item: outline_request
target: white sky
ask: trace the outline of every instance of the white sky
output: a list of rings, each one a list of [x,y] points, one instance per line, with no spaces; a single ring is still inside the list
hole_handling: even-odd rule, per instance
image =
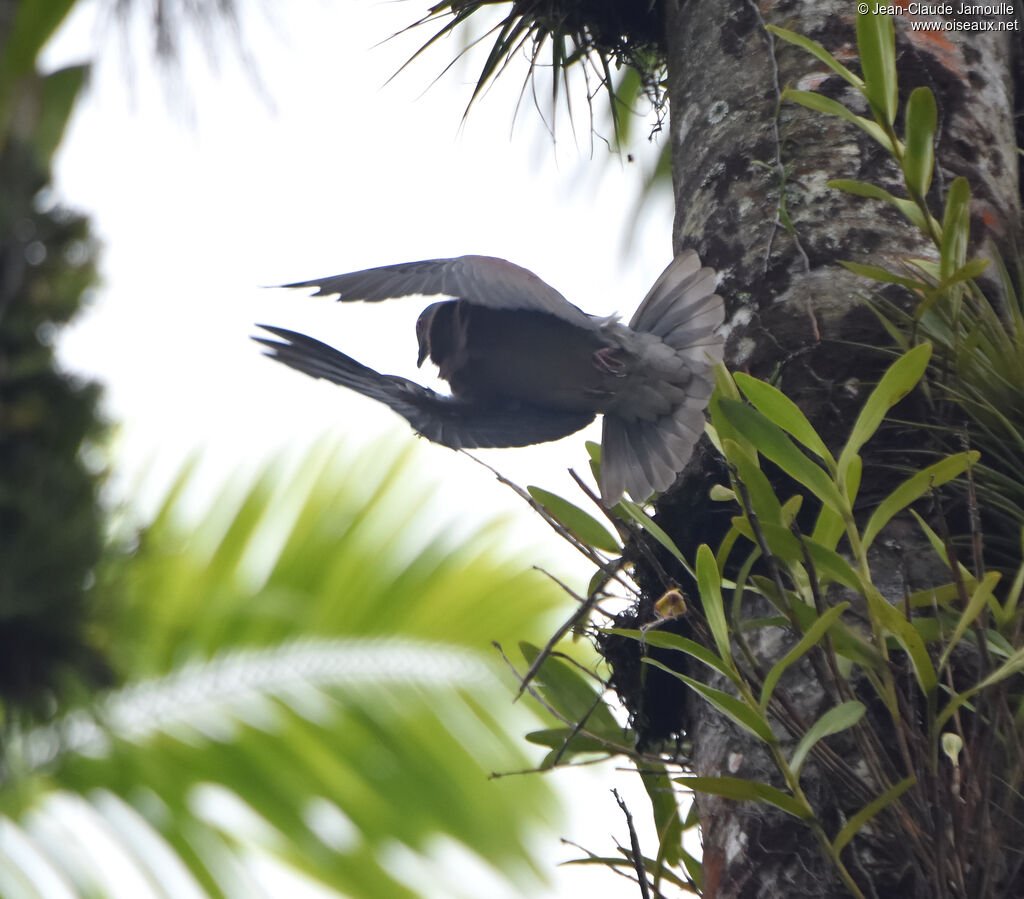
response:
[[[429,34],[423,31],[374,47],[415,18],[427,4],[298,0],[276,5],[243,1],[243,46],[254,61],[257,85],[225,37],[212,36],[221,61],[211,70],[199,40],[187,40],[178,88],[153,66],[148,22],[140,21],[128,42],[111,22],[97,22],[95,6],[82,3],[43,58],[44,70],[101,53],[91,88],[79,105],[57,161],[56,184],[59,200],[88,213],[103,244],[102,284],[87,315],[65,333],[58,348],[65,365],[105,383],[107,413],[118,426],[115,487],[144,515],[191,452],[199,452],[204,482],[212,488],[234,474],[253,470],[278,450],[302,448],[326,432],[362,446],[384,435],[414,441],[407,423],[376,403],[267,361],[248,338],[259,321],[310,333],[382,371],[416,377],[414,321],[425,303],[412,299],[363,307],[259,287],[401,261],[475,253],[502,256],[533,270],[588,312],[630,314],[671,256],[671,206],[667,197],[649,207],[627,258],[622,249],[644,168],[654,164],[654,146],[633,147],[638,163],[622,163],[588,135],[589,121],[580,114],[575,136],[562,114],[554,146],[527,96],[513,134],[513,112],[524,69],[511,72],[460,122],[482,55],[478,52],[428,87],[459,48],[451,39],[385,86],[387,79]],[[423,467],[437,474],[449,514],[472,520],[510,509],[520,517],[524,547],[551,542],[550,533],[483,469],[449,450],[420,442]],[[587,472],[583,439],[598,439],[594,429],[542,447],[480,453],[489,463],[520,484],[536,483],[577,499],[565,469]],[[572,801],[578,817],[564,834],[596,851],[612,851],[607,834],[626,835],[606,781],[576,773],[586,784]],[[635,888],[609,871],[564,873],[554,895],[632,896]],[[552,859],[573,858],[577,850],[548,846]],[[645,799],[632,790],[631,807],[644,819]]]

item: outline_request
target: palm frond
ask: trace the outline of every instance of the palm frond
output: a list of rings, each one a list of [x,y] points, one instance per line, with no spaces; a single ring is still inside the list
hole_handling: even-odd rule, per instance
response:
[[[659,111],[664,108],[664,26],[661,4],[654,2],[589,2],[585,0],[441,0],[409,28],[441,24],[407,62],[406,66],[443,38],[465,29],[480,18],[479,14],[494,7],[507,7],[501,20],[487,27],[483,35],[466,41],[458,56],[484,40],[491,40],[490,49],[479,72],[466,112],[488,87],[522,53],[529,65],[528,83],[534,81],[539,71],[548,71],[551,82],[552,113],[557,107],[561,92],[570,104],[569,70],[578,65],[588,85],[587,94],[588,104],[600,89],[607,95],[614,133],[617,137],[623,112],[628,111],[637,95],[643,93]],[[634,83],[628,73],[636,71],[639,90],[625,99],[621,85]],[[626,74],[616,82],[613,73],[624,69]],[[598,90],[589,89],[590,78],[596,79]]]
[[[426,891],[388,871],[387,853],[396,846],[426,858],[439,834],[453,840],[530,892],[540,882],[526,832],[549,821],[553,809],[546,785],[537,778],[488,780],[492,771],[530,768],[516,735],[535,723],[529,710],[511,705],[512,690],[488,642],[540,634],[542,617],[558,597],[546,579],[507,558],[499,525],[456,541],[431,509],[430,494],[412,470],[412,453],[377,449],[356,459],[322,443],[286,476],[282,464],[269,465],[245,491],[224,490],[198,522],[186,510],[189,484],[182,482],[139,540],[136,553],[111,562],[102,583],[111,593],[107,636],[125,685],[47,725],[16,735],[8,744],[0,801],[0,895],[49,896],[47,883],[61,883],[73,897],[118,895],[111,881],[131,871],[143,896],[259,896],[251,858],[270,858],[347,896],[414,896]],[[114,845],[125,868],[112,867],[100,844]],[[490,710],[504,706],[499,723]]]

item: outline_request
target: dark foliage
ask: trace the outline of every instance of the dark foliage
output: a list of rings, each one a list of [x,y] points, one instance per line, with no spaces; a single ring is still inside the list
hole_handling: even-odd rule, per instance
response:
[[[71,319],[80,307],[84,291],[95,281],[95,250],[85,218],[58,207],[45,207],[46,176],[33,144],[11,137],[0,152],[0,180],[6,200],[0,207],[0,696],[8,716],[22,711],[51,712],[54,698],[82,681],[92,685],[109,681],[108,668],[86,634],[93,572],[101,551],[102,527],[97,498],[99,479],[82,461],[82,444],[102,433],[97,414],[98,384],[80,382],[57,368],[51,343],[55,328]]]

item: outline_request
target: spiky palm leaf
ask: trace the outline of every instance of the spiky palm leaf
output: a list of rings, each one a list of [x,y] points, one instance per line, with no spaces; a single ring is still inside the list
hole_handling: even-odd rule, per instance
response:
[[[116,883],[132,873],[156,896],[259,896],[246,860],[254,853],[273,856],[348,896],[416,896],[421,889],[391,871],[391,859],[404,852],[428,854],[440,834],[463,845],[494,866],[537,886],[525,831],[551,814],[550,796],[537,778],[487,779],[491,771],[528,767],[514,735],[529,726],[501,678],[488,641],[534,635],[554,596],[544,578],[507,559],[498,525],[456,543],[430,512],[429,494],[410,472],[410,455],[377,450],[353,460],[327,444],[311,453],[289,478],[272,465],[241,495],[226,489],[195,527],[186,524],[187,477],[141,536],[137,551],[112,565],[103,575],[111,654],[126,683],[94,704],[10,740],[0,799],[0,896],[54,896],[57,883],[76,896],[117,896]],[[123,868],[97,848],[106,840],[118,849]]]
[[[538,70],[550,69],[552,110],[556,107],[561,93],[570,104],[569,71],[576,65],[585,78],[587,102],[603,90],[609,101],[614,132],[619,135],[621,112],[642,94],[660,111],[664,105],[664,27],[661,4],[650,0],[623,3],[618,0],[441,0],[410,28],[443,23],[409,60],[417,59],[427,49],[455,32],[464,33],[470,21],[477,21],[483,11],[506,6],[505,14],[480,36],[465,41],[465,49],[491,40],[489,52],[477,77],[470,106],[520,53],[528,60],[529,68],[523,92],[534,79]],[[615,72],[624,68],[624,76],[616,77]]]

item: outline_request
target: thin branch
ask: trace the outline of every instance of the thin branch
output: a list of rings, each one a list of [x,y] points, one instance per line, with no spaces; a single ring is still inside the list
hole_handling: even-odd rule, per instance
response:
[[[626,804],[622,799],[616,789],[612,789],[612,793],[625,817],[629,834],[632,860],[636,873],[642,899],[650,899],[650,892],[643,857],[634,825],[632,816]]]

